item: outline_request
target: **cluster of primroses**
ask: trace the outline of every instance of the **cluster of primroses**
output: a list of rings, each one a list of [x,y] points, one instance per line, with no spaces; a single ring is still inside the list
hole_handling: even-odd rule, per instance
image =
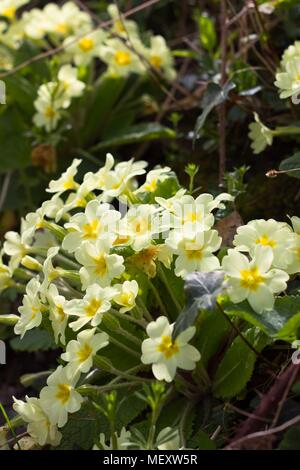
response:
[[[22,336],[31,329],[45,326],[52,331],[57,346],[63,349],[58,367],[49,377],[39,396],[22,401],[15,399],[14,409],[28,425],[28,433],[41,445],[58,444],[61,438],[60,430],[66,424],[69,414],[79,410],[84,400],[78,387],[79,380],[91,370],[99,352],[111,343],[116,345],[116,338],[101,329],[108,318],[130,323],[140,330],[138,336],[121,328],[119,332],[135,345],[134,353],[140,362],[158,381],[171,382],[176,379],[177,369],[192,371],[200,359],[200,352],[191,343],[197,329],[192,325],[173,339],[174,309],[170,304],[178,305],[178,291],[166,279],[169,273],[184,279],[189,272],[224,271],[227,292],[232,302],[237,303],[246,300],[256,312],[263,315],[265,310],[272,309],[276,295],[285,291],[290,275],[300,272],[300,219],[292,216],[291,225],[273,220],[255,220],[239,228],[233,242],[234,247],[222,258],[220,249],[222,241],[215,227],[215,209],[224,209],[224,202],[234,199],[225,192],[214,198],[211,194],[202,194],[195,198],[182,188],[169,198],[158,196],[161,186],[165,188],[174,175],[168,167],[156,168],[146,173],[146,161],[131,161],[115,164],[113,156],[108,153],[104,166],[94,173],[87,173],[80,184],[76,177],[81,160],[75,160],[59,179],[50,182],[48,192],[53,195],[36,212],[28,214],[22,222],[20,233],[8,232],[2,249],[0,271],[0,290],[14,287],[25,294],[15,326],[15,334]],[[147,304],[144,281],[139,286],[139,272],[146,278],[156,302]],[[169,298],[163,298],[153,282],[160,275],[169,292]],[[129,346],[118,339],[117,346],[129,353]],[[144,183],[138,186],[138,179],[146,174]]]
[[[299,104],[300,88],[300,41],[295,41],[293,45],[292,43],[284,52],[282,56],[279,69],[276,74],[276,79],[274,84],[280,91],[279,95],[281,99],[285,99],[290,98],[296,100],[294,104]],[[249,136],[252,142],[251,146],[255,154],[259,154],[268,146],[272,145],[274,137],[284,135],[299,134],[300,130],[299,126],[281,126],[271,129],[262,123],[257,113],[254,113],[255,121],[250,124],[249,129]]]
[[[102,72],[109,76],[118,77],[125,77],[132,73],[144,76],[151,67],[163,75],[166,79],[173,80],[176,74],[173,64],[173,57],[162,36],[150,36],[148,44],[144,44],[140,36],[138,25],[132,20],[125,19],[120,13],[115,4],[108,5],[108,13],[111,19],[110,24],[105,30],[93,22],[92,16],[85,11],[80,10],[74,2],[69,1],[60,6],[54,3],[49,3],[42,9],[34,8],[19,15],[17,9],[27,4],[29,0],[1,0],[0,5],[0,15],[7,20],[0,21],[0,68],[10,70],[13,66],[14,51],[18,50],[25,41],[31,41],[42,50],[55,46],[60,48],[55,57],[54,75],[52,80],[40,86],[34,105],[36,113],[33,119],[35,125],[50,132],[56,129],[66,110],[71,105],[72,99],[82,95],[92,75],[92,69],[96,58],[106,65]]]

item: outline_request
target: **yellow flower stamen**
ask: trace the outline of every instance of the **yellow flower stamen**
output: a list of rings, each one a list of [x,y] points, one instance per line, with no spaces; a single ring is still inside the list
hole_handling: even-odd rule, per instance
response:
[[[157,349],[160,352],[164,355],[166,359],[170,359],[173,356],[179,352],[179,348],[176,342],[176,339],[174,342],[171,337],[172,336],[163,336],[160,344]]]
[[[70,398],[71,386],[67,384],[58,384],[58,390],[56,394],[56,398],[63,404],[65,404],[69,399]]]
[[[100,222],[96,219],[94,219],[91,223],[83,225],[83,238],[86,239],[96,239],[98,235],[100,224]]]
[[[97,275],[103,276],[106,274],[107,270],[107,266],[106,262],[105,257],[104,255],[101,255],[96,258],[94,258],[95,266],[95,271]]]
[[[271,246],[269,247],[274,248],[276,246],[276,242],[274,240],[270,239],[268,235],[262,235],[257,239],[255,243],[264,246]]]
[[[150,59],[150,62],[153,67],[157,69],[160,69],[162,64],[162,58],[160,56],[156,55],[152,55]]]
[[[16,8],[12,6],[11,7],[7,7],[7,8],[3,10],[2,15],[2,16],[6,17],[11,20],[13,20],[15,16],[16,12]]]
[[[97,312],[101,306],[102,305],[102,301],[94,298],[95,299],[92,299],[88,306],[85,309],[85,311],[88,317],[94,317]]]
[[[49,119],[53,119],[56,115],[56,111],[55,110],[52,106],[49,106],[45,108],[44,112],[44,116]]]
[[[78,44],[82,52],[86,53],[91,51],[94,47],[94,43],[93,39],[89,38],[86,37],[81,39]]]
[[[117,51],[116,52],[114,58],[116,63],[120,66],[126,66],[130,64],[131,62],[131,56],[130,52],[119,50]]]
[[[84,343],[77,353],[78,359],[80,363],[82,363],[86,361],[89,358],[93,351],[91,347],[88,343]]]
[[[253,267],[253,268],[240,271],[241,280],[240,283],[243,288],[245,288],[249,289],[253,291],[256,291],[260,284],[264,283],[264,278],[260,273],[258,268],[257,267]]]

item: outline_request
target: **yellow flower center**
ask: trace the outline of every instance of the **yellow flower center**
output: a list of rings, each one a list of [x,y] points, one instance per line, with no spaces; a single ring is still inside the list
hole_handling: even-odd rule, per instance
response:
[[[101,255],[96,258],[94,258],[95,266],[95,271],[97,275],[103,276],[105,275],[107,271],[107,267],[106,260],[104,255]]]
[[[162,60],[160,56],[156,55],[152,55],[150,59],[150,62],[153,67],[158,69],[160,68],[162,64]]]
[[[141,235],[142,235],[148,232],[149,228],[149,225],[148,220],[142,219],[137,219],[133,226],[133,230],[136,234]]]
[[[186,221],[189,222],[190,222],[194,223],[200,220],[201,216],[200,214],[199,214],[195,211],[189,211],[191,212],[187,213],[186,217]]]
[[[120,20],[116,20],[114,24],[115,28],[117,31],[117,32],[121,33],[125,32],[125,30],[123,22]]]
[[[198,248],[200,249],[186,249],[185,252],[187,258],[191,260],[201,260],[203,257],[203,248]]]
[[[16,12],[16,8],[12,6],[10,7],[8,7],[3,10],[2,15],[3,16],[4,16],[10,19],[10,20],[14,19]]]
[[[66,316],[64,311],[62,307],[62,305],[57,305],[57,313],[59,317],[59,319],[61,322],[64,321],[64,320]]]
[[[52,106],[49,106],[45,108],[44,112],[44,116],[49,119],[53,119],[56,115],[56,111],[55,110]]]
[[[86,239],[96,239],[98,235],[100,224],[100,222],[96,219],[95,219],[89,224],[84,224],[83,227],[83,238]]]
[[[273,240],[269,238],[270,237],[266,235],[262,235],[257,239],[255,243],[264,246],[271,246],[269,247],[274,248],[276,246],[276,242]]]
[[[122,305],[128,306],[132,304],[134,300],[134,294],[131,292],[123,292],[120,296],[119,300]]]
[[[58,390],[56,394],[56,398],[64,405],[69,399],[70,398],[71,386],[67,384],[58,384],[57,388]]]
[[[60,23],[58,24],[57,24],[55,29],[57,33],[61,34],[62,35],[67,35],[69,33],[70,29],[69,25],[66,23]]]
[[[120,66],[126,66],[130,64],[131,62],[131,56],[130,52],[119,50],[117,51],[116,52],[114,58],[115,58],[115,62]]]
[[[94,317],[97,312],[101,306],[102,305],[102,301],[94,298],[95,299],[92,299],[88,306],[85,309],[85,311],[88,317]]]
[[[179,348],[176,342],[176,339],[174,342],[171,337],[172,336],[163,336],[160,344],[157,349],[160,352],[164,355],[166,359],[170,359],[173,356],[179,352]]]
[[[75,187],[73,177],[69,177],[63,184],[63,189],[66,190],[70,190],[74,188]]]
[[[31,310],[32,312],[31,319],[34,319],[36,316],[40,311],[40,309],[33,306],[32,306]]]
[[[146,183],[144,187],[147,191],[153,192],[157,189],[157,185],[158,179],[159,178],[154,179],[150,182]]]
[[[89,38],[82,38],[79,42],[79,48],[80,48],[82,52],[86,53],[91,51],[94,47],[94,43],[93,39]]]
[[[114,246],[124,245],[125,244],[129,241],[129,237],[125,236],[118,236],[113,243]]]
[[[93,351],[91,347],[88,343],[84,343],[80,349],[78,350],[77,354],[79,362],[82,363],[86,361],[89,358]]]
[[[241,287],[252,290],[252,291],[256,291],[260,284],[264,283],[264,278],[260,273],[257,267],[254,267],[248,270],[242,270],[240,271],[241,281],[240,280]]]

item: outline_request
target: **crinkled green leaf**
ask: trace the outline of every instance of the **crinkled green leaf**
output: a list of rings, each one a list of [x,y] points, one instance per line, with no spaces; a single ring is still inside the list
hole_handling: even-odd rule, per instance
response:
[[[118,146],[123,145],[132,144],[154,140],[161,139],[172,139],[176,138],[176,133],[171,129],[167,127],[163,126],[158,123],[145,123],[132,126],[127,129],[123,129],[119,134],[115,132],[114,136],[99,143],[92,148],[92,152],[108,149]]]
[[[237,336],[234,340],[224,356],[218,367],[214,378],[212,387],[214,395],[218,398],[232,398],[238,395],[246,386],[252,375],[257,357],[241,337]],[[247,340],[248,340],[259,353],[268,343],[268,337],[257,328],[253,327],[242,333]]]
[[[0,115],[0,145],[1,149],[0,166],[0,173],[9,170],[24,168],[30,164],[31,147],[28,139],[25,135],[26,127],[21,115],[14,107],[10,108],[6,108]]]
[[[185,279],[185,290],[187,301],[187,303],[184,309],[180,314],[175,324],[173,335],[175,337],[190,326],[194,324],[200,310],[212,310],[215,306],[217,297],[222,291],[224,283],[224,274],[220,272],[210,272],[208,273],[196,272],[187,275]]]
[[[10,342],[10,346],[16,351],[25,351],[29,352],[42,351],[46,351],[50,349],[56,349],[57,345],[55,344],[53,336],[49,332],[45,330],[41,330],[36,328],[26,332],[23,338],[17,337],[13,338]]]
[[[228,315],[237,316],[244,319],[251,324],[258,327],[267,334],[272,337],[288,341],[292,341],[298,337],[298,331],[300,327],[300,296],[284,296],[276,299],[273,309],[259,314],[254,311],[246,301],[239,304],[233,304],[227,301],[223,306],[224,310]]]
[[[229,81],[223,88],[216,83],[210,82],[207,87],[202,100],[201,106],[203,110],[201,114],[197,119],[194,131],[194,142],[198,136],[200,131],[204,124],[207,117],[212,110],[217,106],[221,104],[226,101],[229,93],[235,86],[235,84]]]
[[[293,169],[300,168],[300,152],[297,152],[292,156],[282,161],[279,167],[279,170],[289,170]],[[300,171],[295,171],[287,173],[287,174],[292,177],[299,179],[300,177]]]

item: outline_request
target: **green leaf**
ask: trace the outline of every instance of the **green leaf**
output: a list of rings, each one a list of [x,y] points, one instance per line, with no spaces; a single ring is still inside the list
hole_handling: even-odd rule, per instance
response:
[[[160,139],[172,139],[176,138],[176,133],[171,129],[161,125],[158,123],[145,123],[132,126],[125,130],[124,129],[118,135],[117,133],[112,137],[94,146],[91,150],[91,152],[112,148],[117,146],[137,143],[155,140]]]
[[[216,450],[216,443],[210,439],[209,435],[204,431],[203,430],[199,430],[196,434],[191,440],[191,442],[189,442],[189,446],[191,446],[191,448],[196,448],[200,450]]]
[[[201,44],[203,48],[209,51],[212,51],[216,45],[216,42],[217,38],[214,23],[212,19],[207,16],[203,15],[197,17],[199,28],[199,35]]]
[[[201,273],[203,272],[195,272],[187,275],[185,279],[185,291],[187,300],[187,304],[184,309],[180,314],[175,324],[174,328],[173,337],[177,337],[179,334],[190,326],[194,324],[200,310],[210,310],[214,309],[216,303],[216,299],[223,289],[224,281],[224,274],[219,272]]]
[[[75,450],[80,449],[87,450],[91,449],[93,445],[99,438],[99,434],[102,432],[106,434],[109,428],[109,424],[105,416],[101,414],[94,408],[90,402],[85,402],[77,413],[70,414],[67,423],[62,430],[62,439],[60,445],[54,449],[61,450]]]
[[[275,300],[274,308],[261,314],[255,312],[246,301],[239,304],[234,304],[227,302],[222,305],[226,314],[242,318],[254,326],[258,327],[268,335],[274,338],[292,342],[293,340],[297,339],[300,326],[300,296],[286,296],[284,297],[280,297]]]
[[[232,398],[236,396],[244,389],[251,377],[253,372],[255,363],[257,358],[256,355],[243,340],[239,335],[234,340],[224,356],[217,369],[214,379],[212,388],[214,395],[218,398]],[[257,328],[253,328],[253,327],[242,333],[259,353],[268,344],[268,338]]]
[[[10,342],[10,346],[16,351],[25,351],[29,352],[42,351],[46,351],[50,349],[57,349],[57,345],[56,345],[52,336],[48,331],[42,330],[36,328],[26,332],[23,338],[17,337],[13,338]]]
[[[292,156],[282,161],[279,167],[279,170],[290,170],[298,168],[300,168],[300,152],[297,152]],[[299,171],[288,172],[287,175],[295,178],[300,179],[300,169]]]
[[[199,332],[195,342],[195,346],[199,351],[201,355],[201,361],[205,368],[207,366],[209,361],[214,355],[218,353],[223,346],[231,327],[229,323],[220,312],[218,309],[214,311],[204,311],[201,315],[199,321]]]
[[[278,449],[281,450],[300,450],[300,425],[298,425],[290,428],[285,434],[282,440],[279,445]]]
[[[98,82],[91,93],[85,116],[84,126],[81,132],[81,138],[84,146],[93,142],[97,137],[102,136],[106,126],[114,105],[117,101],[124,87],[125,81],[124,77],[120,77],[112,78],[114,77],[103,76]]]
[[[223,103],[227,98],[229,93],[235,86],[235,84],[231,82],[227,83],[223,88],[216,83],[210,82],[207,87],[202,100],[201,106],[203,110],[201,114],[197,119],[194,131],[194,143],[197,138],[201,129],[203,126],[207,117],[212,110],[217,106]]]
[[[0,115],[0,144],[1,148],[0,169],[0,173],[9,170],[24,168],[30,164],[30,159],[31,149],[29,141],[25,135],[26,127],[21,115],[15,108],[7,108]]]

